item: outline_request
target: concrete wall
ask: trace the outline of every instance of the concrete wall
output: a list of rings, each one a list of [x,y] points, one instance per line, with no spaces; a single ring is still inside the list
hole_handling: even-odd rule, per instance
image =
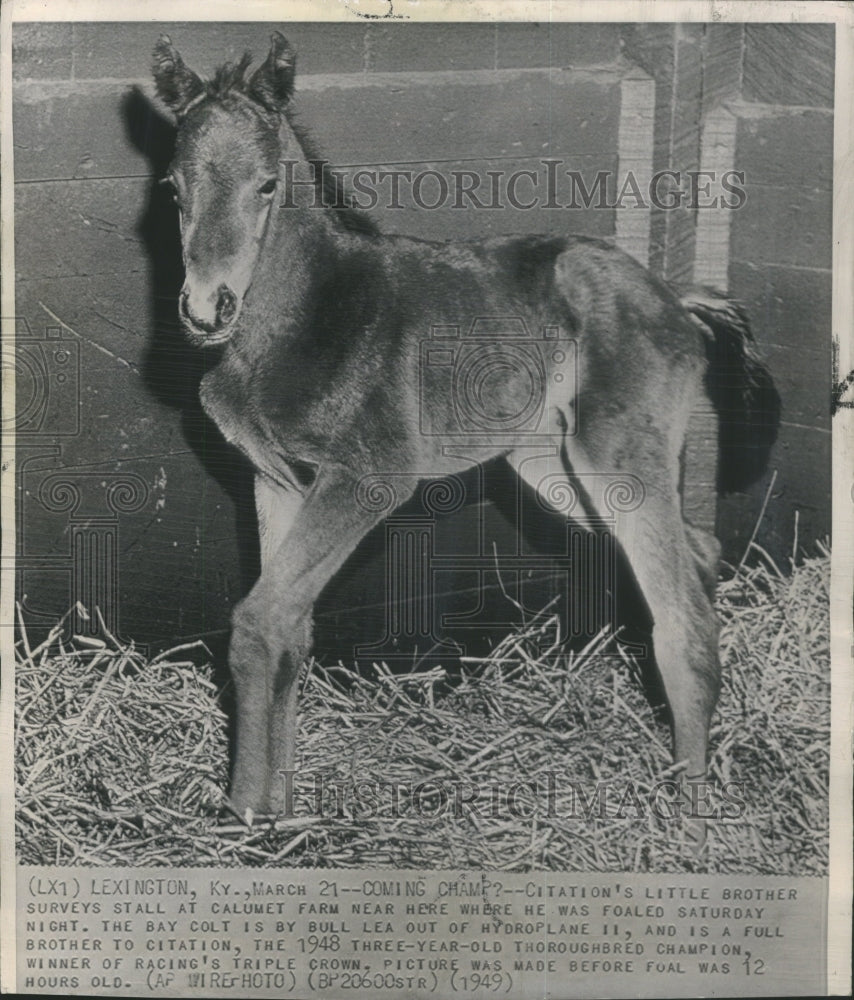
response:
[[[833,108],[833,27],[770,25],[744,27],[741,99],[731,106],[736,119],[736,164],[749,178],[750,198],[741,212],[733,213],[729,265],[729,288],[746,305],[784,401],[783,422],[771,466],[779,472],[773,499],[766,513],[759,539],[785,566],[794,546],[794,512],[799,511],[799,543],[806,549],[830,532],[830,419],[831,371],[829,345],[831,326]],[[724,498],[719,509],[719,532],[741,540],[749,526],[740,497]],[[754,502],[760,499],[764,488],[760,482],[750,491]]]
[[[678,286],[715,274],[746,302],[784,398],[784,423],[771,465],[779,477],[759,538],[780,559],[791,547],[795,508],[801,511],[800,542],[807,547],[829,530],[830,171],[832,131],[832,35],[825,28],[664,26],[292,24],[285,31],[299,53],[298,102],[318,145],[333,164],[405,165],[412,170],[522,170],[551,157],[591,175],[624,167],[698,169],[709,155],[746,172],[747,205],[707,224],[688,209],[666,212],[608,208],[564,211],[423,211],[409,199],[399,211],[376,209],[385,230],[436,238],[569,230],[614,238]],[[18,353],[20,589],[29,621],[52,623],[75,597],[109,607],[111,628],[156,647],[201,634],[213,642],[227,633],[229,608],[247,589],[256,570],[249,477],[194,404],[201,359],[182,345],[173,305],[181,279],[176,223],[169,201],[153,182],[167,164],[172,133],[148,102],[150,50],[163,25],[17,25],[14,33],[17,310],[21,344]],[[383,543],[377,539],[344,573],[324,605],[329,634],[356,641],[344,608],[360,607],[361,641],[381,638],[385,596]],[[264,25],[165,25],[189,65],[204,73],[248,48],[262,55],[269,35]],[[728,497],[719,506],[719,532],[729,559],[740,559],[768,480],[766,475],[747,496]],[[486,534],[509,546],[511,533],[500,502],[458,512],[444,528],[451,550],[484,519]],[[445,588],[470,592],[448,608],[469,609],[484,580],[459,574]],[[696,481],[711,481],[708,439],[698,432]],[[701,518],[715,512],[711,492],[696,489]],[[548,582],[530,600],[549,597]],[[492,490],[507,489],[499,474]]]

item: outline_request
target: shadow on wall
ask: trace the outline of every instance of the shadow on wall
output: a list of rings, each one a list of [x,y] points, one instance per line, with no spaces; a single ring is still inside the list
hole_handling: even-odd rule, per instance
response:
[[[122,113],[127,137],[149,162],[153,178],[146,210],[138,226],[150,263],[150,286],[152,298],[154,327],[145,360],[143,373],[147,388],[159,402],[180,412],[183,437],[204,468],[218,483],[234,504],[242,593],[249,590],[260,572],[260,559],[254,503],[252,468],[239,452],[227,443],[216,426],[203,412],[199,399],[199,383],[206,370],[218,361],[217,352],[196,350],[188,344],[181,329],[177,311],[178,297],[184,278],[177,212],[168,191],[159,181],[166,173],[174,152],[175,129],[172,123],[161,115],[140,88],[133,88],[123,101]]]

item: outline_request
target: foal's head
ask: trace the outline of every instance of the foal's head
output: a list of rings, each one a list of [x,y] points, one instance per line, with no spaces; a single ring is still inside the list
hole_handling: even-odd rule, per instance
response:
[[[296,141],[283,113],[293,90],[295,56],[285,38],[276,31],[267,59],[251,76],[247,74],[249,55],[235,65],[225,66],[207,83],[187,67],[167,36],[162,36],[154,51],[154,75],[159,97],[173,110],[178,120],[176,150],[166,181],[172,185],[179,210],[186,279],[179,300],[180,317],[192,342],[203,346],[224,343],[232,335],[241,306],[250,283],[278,184],[278,168],[283,146]]]

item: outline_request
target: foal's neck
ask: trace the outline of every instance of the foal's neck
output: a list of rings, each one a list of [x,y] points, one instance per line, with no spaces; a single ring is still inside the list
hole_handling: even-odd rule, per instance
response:
[[[245,321],[257,346],[259,338],[281,340],[304,332],[328,306],[330,297],[342,299],[347,295],[344,285],[336,281],[336,275],[346,271],[349,255],[363,250],[369,241],[367,237],[352,231],[343,224],[336,209],[323,202],[320,184],[316,188],[300,187],[280,192],[272,211],[252,280],[251,303],[247,302]],[[300,161],[295,168],[298,180],[309,176],[309,161]]]

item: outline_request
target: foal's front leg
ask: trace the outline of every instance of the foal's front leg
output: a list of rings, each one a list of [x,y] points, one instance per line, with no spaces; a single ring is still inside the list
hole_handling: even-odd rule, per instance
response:
[[[290,493],[264,479],[255,489],[266,536],[262,533],[262,575],[251,592],[234,610],[230,663],[238,698],[236,755],[231,784],[231,798],[240,811],[250,808],[257,812],[280,811],[284,803],[284,785],[279,772],[293,767],[295,752],[297,693],[300,668],[311,648],[313,605],[324,587],[367,532],[388,512],[367,509],[356,501],[357,477],[343,469],[321,470],[308,495],[298,504]]]
[[[271,707],[275,697],[277,665],[268,646],[263,620],[259,620],[252,597],[274,573],[274,556],[290,533],[304,496],[295,489],[287,489],[257,473],[255,480],[255,497],[261,557],[261,575],[251,593],[235,607],[232,616],[232,634],[229,655],[229,663],[237,694],[237,718],[231,782],[232,799],[241,811],[250,808],[256,811],[266,809]],[[289,698],[295,701],[296,683],[289,686]]]

